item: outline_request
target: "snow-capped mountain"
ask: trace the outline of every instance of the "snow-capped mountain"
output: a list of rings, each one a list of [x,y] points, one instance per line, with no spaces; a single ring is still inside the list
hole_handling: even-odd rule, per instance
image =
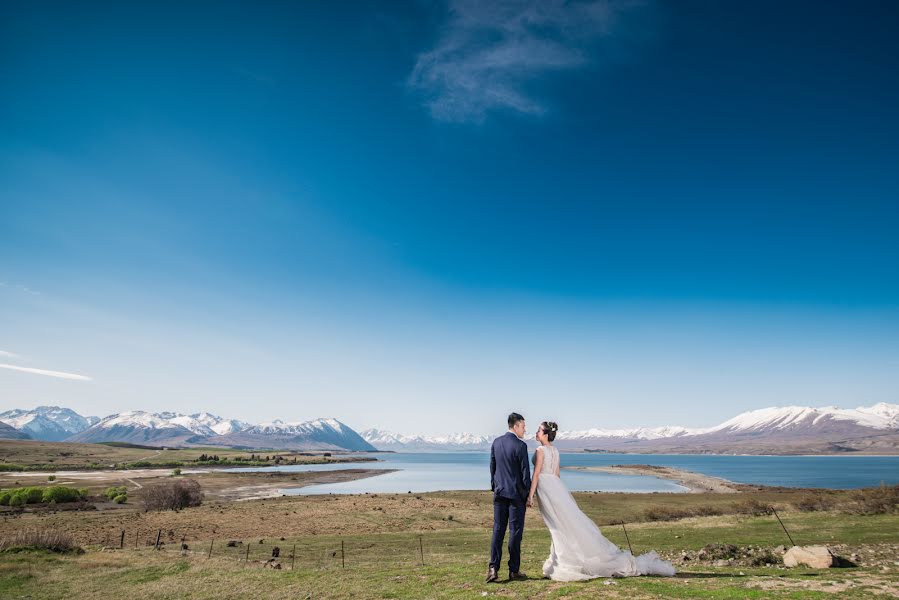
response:
[[[480,436],[462,433],[445,436],[428,436],[416,435],[406,436],[387,431],[375,429],[368,429],[361,433],[362,438],[380,450],[425,452],[432,451],[463,451],[488,450],[493,439],[489,436]]]
[[[596,438],[616,438],[646,440],[694,435],[706,431],[702,429],[693,429],[677,426],[663,426],[665,427],[647,428],[643,427],[628,429],[593,429],[574,431],[559,431],[556,440],[578,440]]]
[[[799,453],[837,453],[858,451],[899,453],[899,405],[880,403],[872,406],[847,409],[832,407],[815,408],[790,406],[747,411],[712,428],[690,428],[679,426],[647,428],[560,430],[555,442],[558,447],[569,450],[585,450],[617,452],[740,453],[792,454]],[[380,450],[421,451],[486,450],[493,437],[461,434],[443,437],[411,436],[370,428],[361,434],[365,439]]]
[[[31,438],[28,434],[21,431],[4,422],[0,421],[0,439],[15,439],[26,440]]]
[[[130,411],[100,419],[83,417],[69,409],[57,407],[39,407],[32,410],[11,410],[0,414],[0,438],[28,436],[37,439],[82,442],[118,441],[158,445],[214,445],[262,448],[320,449],[370,451],[374,449],[413,452],[446,451],[486,451],[494,437],[460,433],[444,436],[405,435],[383,430],[369,429],[360,434],[334,418],[300,422],[275,421],[254,425],[204,412],[187,415],[171,412]],[[702,429],[673,426],[647,428],[560,430],[555,444],[563,449],[617,452],[728,453],[754,453],[777,454],[866,452],[871,453],[899,453],[899,404],[880,403],[872,406],[855,408],[786,406],[760,409],[742,413],[716,426]]]
[[[52,441],[61,441],[88,428],[94,423],[98,421],[97,417],[83,417],[71,409],[54,406],[39,406],[31,410],[14,409],[0,413],[0,420],[10,426],[29,435],[33,439]]]
[[[123,413],[111,415],[102,419],[90,427],[70,437],[66,441],[91,443],[113,441],[144,444],[151,443],[173,445],[186,442],[193,438],[202,437],[183,425],[172,421],[180,416],[173,413],[165,413],[155,414],[142,411],[129,411]]]
[[[237,433],[253,426],[249,423],[235,419],[225,419],[206,413],[200,413],[191,416],[210,427],[209,428],[217,435],[226,435],[230,433]]]
[[[374,451],[375,447],[368,443],[353,429],[333,418],[326,418],[303,422],[284,422],[279,420],[252,426],[226,435],[210,438],[209,442],[240,446],[263,447],[267,448],[324,449],[364,451]]]
[[[838,422],[876,429],[899,429],[899,405],[880,403],[870,407],[859,407],[855,409],[841,409],[837,407],[827,407],[817,408],[794,406],[775,408],[768,408],[745,412],[715,427],[704,431],[704,433],[727,431],[737,432],[754,431],[781,431],[819,428],[828,423]]]

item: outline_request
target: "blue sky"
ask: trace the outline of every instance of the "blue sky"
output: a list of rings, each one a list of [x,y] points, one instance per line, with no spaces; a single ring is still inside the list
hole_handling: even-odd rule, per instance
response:
[[[146,3],[3,3],[0,17],[0,364],[0,409],[57,403],[98,415],[133,409],[215,412],[254,421],[334,416],[359,429],[373,426],[405,432],[495,432],[513,408],[535,421],[550,417],[562,426],[712,425],[742,410],[780,404],[844,405],[897,402],[899,368],[899,46],[897,5],[886,2],[850,7],[836,3],[586,2],[509,3]],[[81,380],[22,371],[21,367],[81,375]]]

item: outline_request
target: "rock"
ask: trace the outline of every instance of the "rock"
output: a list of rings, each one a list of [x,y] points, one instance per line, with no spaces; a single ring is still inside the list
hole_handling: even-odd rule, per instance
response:
[[[812,568],[829,568],[835,565],[835,557],[827,547],[823,546],[793,546],[784,556],[784,565],[788,567],[795,567],[801,565],[805,565]]]
[[[784,545],[778,545],[774,550],[774,552],[781,554],[782,554],[786,553],[787,549]]]
[[[721,559],[714,561],[713,565],[717,567],[725,567],[730,566],[730,561],[725,559]]]

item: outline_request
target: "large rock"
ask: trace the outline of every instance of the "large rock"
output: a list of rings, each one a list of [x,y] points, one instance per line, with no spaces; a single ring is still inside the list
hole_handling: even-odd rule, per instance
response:
[[[783,558],[784,565],[788,567],[795,567],[801,565],[805,565],[812,568],[829,568],[836,565],[835,557],[827,547],[823,546],[794,546],[787,551]]]

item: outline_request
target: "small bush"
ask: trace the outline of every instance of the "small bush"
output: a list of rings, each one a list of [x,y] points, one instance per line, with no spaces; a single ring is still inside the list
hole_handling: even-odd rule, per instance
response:
[[[61,486],[51,486],[44,489],[41,501],[46,503],[53,502],[59,503],[70,502],[76,502],[82,500],[82,496],[77,489]]]
[[[56,476],[55,475],[52,475],[48,476],[48,481],[50,481],[51,482],[56,480]]]
[[[853,502],[848,508],[849,512],[866,515],[881,514],[890,514],[899,511],[899,485],[888,486],[884,485],[876,488],[861,490],[853,494]]]
[[[645,518],[650,521],[667,521],[681,519],[692,515],[691,511],[666,507],[652,507],[645,510],[644,513]]]
[[[716,543],[712,544],[708,544],[702,549],[705,551],[706,557],[710,560],[719,560],[734,559],[738,557],[740,553],[740,549],[736,545],[730,544],[723,544]]]
[[[33,504],[41,502],[44,488],[38,487],[24,487],[16,490],[10,490],[12,495],[10,499],[10,506],[21,506],[27,504]]]
[[[663,507],[652,507],[644,511],[644,517],[650,521],[668,521],[697,516],[715,516],[724,514],[724,510],[718,507],[709,505],[701,505],[693,508],[685,507],[681,508]]]
[[[11,493],[7,491],[2,491],[0,494],[0,506],[8,506],[10,502]]]
[[[182,472],[180,468],[175,468],[172,472],[172,476],[180,476]]]
[[[801,497],[791,503],[798,510],[804,512],[809,512],[826,511],[834,509],[836,504],[836,500],[828,495],[820,494],[810,494]]]
[[[126,503],[128,498],[126,494],[122,494],[113,498],[112,501],[117,504],[122,504]]]
[[[721,508],[709,505],[702,505],[696,507],[693,511],[693,516],[715,516],[724,514],[724,512]]]
[[[147,487],[143,495],[145,510],[179,510],[183,508],[201,505],[203,497],[200,485],[196,480],[184,479],[159,484]]]
[[[111,487],[106,490],[103,494],[110,500],[114,500],[115,497],[125,494],[127,494],[127,488],[124,486],[117,486],[115,487]]]
[[[756,516],[761,516],[770,514],[772,507],[755,499],[750,499],[734,505],[734,509],[735,513]]]
[[[765,550],[749,559],[749,566],[760,567],[771,565],[779,565],[783,564],[783,557],[778,554],[774,553],[769,550]]]
[[[24,529],[15,532],[9,536],[0,539],[0,551],[10,551],[34,549],[46,550],[63,553],[72,552],[80,553],[84,551],[74,543],[72,536],[59,530],[51,529]]]

